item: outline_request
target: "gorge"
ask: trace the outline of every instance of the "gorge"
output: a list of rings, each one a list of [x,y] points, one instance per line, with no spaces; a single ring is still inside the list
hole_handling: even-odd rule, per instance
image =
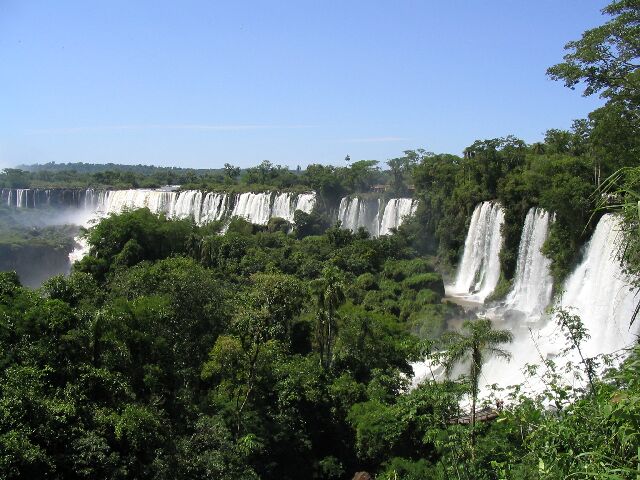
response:
[[[508,363],[491,358],[485,369],[485,384],[519,382],[522,378],[520,373],[526,362],[534,363],[540,355],[548,359],[558,355],[563,344],[548,309],[551,305],[553,284],[550,272],[550,260],[540,252],[554,217],[542,208],[531,208],[526,215],[519,244],[516,269],[511,287],[502,301],[486,302],[496,287],[501,276],[499,257],[503,243],[504,209],[497,201],[486,201],[477,205],[471,217],[462,255],[455,277],[445,288],[448,295],[475,306],[478,315],[493,319],[496,324],[513,331],[515,340],[509,347],[514,359]],[[255,224],[266,225],[270,218],[277,217],[293,222],[296,209],[310,214],[316,203],[316,194],[312,192],[298,194],[285,192],[250,192],[235,194],[164,188],[118,190],[2,189],[2,203],[17,209],[65,211],[71,216],[59,218],[87,225],[90,217],[101,217],[127,209],[144,208],[178,219],[191,218],[199,225],[236,216],[242,217]],[[590,353],[612,352],[629,344],[635,330],[622,331],[622,322],[633,313],[633,297],[625,286],[625,279],[615,259],[616,220],[610,214],[601,219],[591,241],[585,248],[584,258],[564,284],[553,305],[576,308],[591,333],[589,348]],[[373,236],[388,234],[407,217],[415,214],[417,202],[409,198],[393,198],[386,200],[353,196],[342,198],[336,215],[343,227],[354,231],[362,227]],[[51,250],[46,261],[39,259],[36,263],[50,274],[34,272],[29,259],[38,259],[42,255],[5,252],[7,257],[6,268],[16,268],[31,285],[37,285],[52,273],[66,273],[69,268],[63,257],[69,254],[72,261],[80,259],[88,251],[81,241],[71,253],[63,249]],[[537,351],[530,346],[535,340],[539,345]],[[416,365],[416,372],[424,368]]]
[[[592,335],[587,350],[593,354],[615,351],[629,345],[638,329],[624,329],[624,323],[634,311],[634,296],[625,285],[627,281],[615,257],[617,221],[611,214],[603,216],[585,250],[584,257],[564,283],[556,299],[552,299],[553,282],[550,272],[550,260],[540,252],[555,216],[540,207],[529,208],[522,228],[514,277],[508,292],[500,301],[488,301],[501,278],[499,258],[503,244],[504,207],[497,201],[484,201],[475,207],[471,216],[462,255],[454,279],[445,285],[446,294],[454,301],[462,301],[480,316],[491,318],[496,324],[514,332],[514,342],[508,347],[514,358],[509,364],[492,358],[487,362],[484,375],[485,384],[498,383],[505,385],[522,381],[521,371],[525,364],[535,362],[539,357],[554,358],[565,345],[548,309],[552,306],[576,309]],[[316,193],[262,192],[229,193],[167,188],[161,189],[97,190],[51,189],[1,189],[2,202],[12,209],[54,212],[61,214],[58,221],[89,225],[91,218],[99,218],[128,209],[144,208],[178,219],[191,218],[200,225],[237,216],[257,225],[266,225],[270,218],[278,217],[293,223],[296,209],[310,214],[316,203]],[[371,198],[357,196],[342,197],[335,218],[344,228],[355,231],[362,227],[374,237],[388,234],[416,212],[418,202],[410,198]],[[40,253],[5,252],[7,268],[16,268],[33,285],[38,285],[50,274],[68,272],[67,254],[72,261],[78,260],[88,251],[82,240],[71,253],[60,246],[44,261]],[[33,272],[30,257],[49,274]],[[415,363],[415,372],[423,372],[425,367]],[[538,349],[530,348],[535,341]]]

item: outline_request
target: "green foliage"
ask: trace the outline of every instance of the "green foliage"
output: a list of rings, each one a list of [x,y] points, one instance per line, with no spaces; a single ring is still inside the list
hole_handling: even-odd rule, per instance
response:
[[[551,79],[562,80],[568,88],[573,88],[583,81],[585,87],[584,95],[599,93],[604,97],[610,99],[618,97],[633,97],[638,95],[637,60],[640,56],[640,47],[637,42],[638,26],[640,19],[640,5],[634,0],[615,0],[603,9],[601,13],[614,17],[604,24],[584,32],[580,40],[569,42],[564,48],[570,52],[565,55],[564,62],[547,69]]]
[[[637,59],[640,55],[640,47],[638,43],[638,24],[640,20],[640,6],[636,0],[615,0],[602,9],[602,13],[610,17],[604,24],[585,31],[579,40],[569,42],[565,47],[566,52],[563,62],[549,68],[547,73],[552,79],[563,81],[566,86],[572,89],[579,85],[584,88],[584,96],[597,94],[606,99],[606,104],[589,115],[590,140],[594,153],[594,173],[598,181],[607,177],[616,169],[626,166],[637,166],[640,149],[640,119],[637,114],[640,103],[640,79]]]
[[[407,278],[401,283],[405,288],[417,291],[424,290],[429,290],[437,292],[442,296],[444,296],[444,291],[442,279],[438,273],[423,273],[425,274],[414,275]]]
[[[638,168],[628,168],[607,179],[621,165],[636,167],[639,141],[637,115],[637,1],[616,1],[604,9],[614,19],[571,43],[565,61],[549,72],[572,87],[584,80],[588,94],[602,92],[608,103],[567,131],[550,129],[542,142],[529,146],[513,136],[475,141],[461,157],[415,150],[388,161],[389,172],[381,172],[376,161],[356,161],[345,167],[313,165],[297,173],[266,161],[245,171],[228,164],[221,170],[170,169],[140,166],[51,165],[26,171],[8,168],[0,174],[0,185],[13,187],[105,185],[127,187],[174,184],[231,191],[282,189],[318,192],[318,207],[312,213],[296,212],[294,229],[280,218],[262,228],[241,219],[200,227],[189,220],[172,221],[143,209],[110,216],[85,233],[92,252],[66,277],[52,277],[37,291],[22,287],[16,273],[0,272],[0,478],[236,479],[350,478],[353,472],[366,470],[383,479],[505,479],[636,478],[640,461],[640,349],[599,379],[597,368],[609,359],[586,357],[581,347],[589,332],[572,312],[556,312],[558,326],[581,361],[568,370],[571,377],[590,381],[588,391],[563,382],[564,371],[551,358],[529,368],[548,388],[537,397],[524,396],[518,387],[509,393],[511,401],[495,421],[468,426],[458,424],[462,397],[470,393],[475,413],[479,377],[487,355],[508,356],[501,346],[512,338],[507,331],[493,330],[488,319],[464,323],[465,332],[444,332],[448,319],[464,317],[461,307],[442,302],[444,285],[434,266],[445,272],[460,256],[471,212],[480,201],[497,200],[505,207],[504,247],[501,256],[502,277],[495,295],[504,295],[514,272],[520,233],[528,209],[537,205],[556,214],[544,251],[551,260],[556,285],[566,276],[596,221],[592,208],[615,205],[625,215],[625,267],[636,279],[640,270]],[[388,183],[391,194],[406,195],[414,182],[419,212],[394,235],[373,239],[364,231],[353,233],[330,225],[329,216],[342,195],[368,192],[377,183]],[[47,248],[69,248],[72,231],[21,228],[20,217],[2,211],[0,248],[17,248],[40,241]],[[468,379],[423,382],[410,390],[411,362],[426,357],[429,362],[443,361],[447,370],[466,357],[471,361]]]
[[[505,298],[510,291],[512,287],[512,282],[505,279],[503,275],[501,275],[500,279],[493,292],[486,300],[488,302],[492,302],[501,300]]]
[[[87,239],[91,247],[90,255],[81,260],[76,268],[80,271],[92,273],[101,279],[110,272],[121,266],[126,267],[132,266],[142,261],[151,261],[163,258],[173,254],[185,253],[187,249],[187,242],[194,227],[188,220],[181,221],[167,222],[162,216],[154,215],[147,209],[140,209],[120,215],[112,215],[102,221],[88,232]]]
[[[474,432],[476,420],[476,404],[478,396],[478,389],[481,372],[486,356],[510,359],[510,354],[499,345],[513,341],[513,334],[507,330],[493,330],[491,321],[487,319],[479,319],[475,321],[466,320],[462,326],[466,330],[465,334],[457,332],[447,332],[444,343],[447,348],[444,360],[445,369],[448,375],[457,363],[467,358],[470,359],[469,379],[471,386],[471,426],[472,430],[471,447],[474,448]]]
[[[234,220],[224,234],[214,234],[218,227],[198,227],[187,221],[172,221],[144,210],[110,216],[87,233],[92,255],[76,265],[70,277],[52,277],[36,293],[23,288],[14,274],[0,274],[0,380],[1,466],[3,476],[43,476],[65,471],[65,477],[190,478],[214,474],[221,478],[293,478],[307,468],[318,478],[339,478],[357,467],[353,430],[347,418],[352,405],[369,400],[393,403],[407,388],[403,374],[411,373],[407,360],[419,357],[419,346],[407,323],[387,311],[390,303],[403,310],[402,318],[440,302],[440,294],[423,288],[426,284],[441,292],[443,283],[428,261],[418,259],[402,239],[374,238],[337,229],[299,239],[276,228],[259,229],[240,219]],[[373,292],[381,292],[383,297],[356,304]]]
[[[465,158],[443,155],[426,156],[414,171],[417,194],[421,200],[415,220],[408,225],[420,251],[436,253],[445,270],[448,265],[455,265],[460,257],[472,212],[479,202],[498,199],[505,210],[505,220],[502,231],[504,241],[500,256],[502,273],[506,282],[514,276],[522,228],[527,212],[531,207],[540,206],[555,215],[545,253],[552,261],[552,271],[556,284],[560,284],[576,261],[581,247],[595,225],[590,216],[595,204],[591,195],[595,187],[592,159],[582,154],[580,149],[573,146],[583,137],[575,130],[567,133],[566,148],[557,146],[559,131],[548,132],[548,141],[554,143],[535,154],[521,141],[511,137],[476,142],[465,151]],[[549,154],[544,152],[566,152]]]
[[[327,218],[316,210],[312,211],[310,214],[297,209],[294,214],[294,221],[296,234],[298,238],[301,238],[314,235],[320,235],[328,228],[330,224]]]

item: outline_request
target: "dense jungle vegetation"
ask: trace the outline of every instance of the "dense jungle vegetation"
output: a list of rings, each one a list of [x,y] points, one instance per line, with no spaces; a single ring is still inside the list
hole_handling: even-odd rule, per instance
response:
[[[569,472],[636,469],[638,378],[640,361],[635,353],[623,367],[596,381],[594,393],[566,390],[553,376],[553,364],[544,371],[551,389],[539,398],[520,397],[517,390],[510,393],[514,401],[498,421],[473,427],[451,423],[460,414],[459,403],[471,383],[427,381],[407,392],[409,363],[430,352],[450,317],[460,315],[452,305],[441,303],[443,283],[429,261],[416,255],[404,233],[374,239],[333,227],[323,234],[297,238],[280,230],[277,221],[263,229],[235,219],[223,236],[213,226],[197,227],[189,221],[171,221],[141,209],[107,218],[88,234],[93,254],[77,264],[71,277],[54,277],[36,291],[23,288],[11,272],[0,275],[0,343],[2,350],[0,470],[5,478],[296,478],[302,472],[314,478],[348,478],[357,470],[367,470],[385,478],[564,478]],[[552,399],[558,411],[544,407]]]
[[[0,478],[291,479],[295,478],[342,479],[364,469],[380,479],[638,479],[640,467],[640,348],[636,347],[622,364],[593,379],[590,359],[573,366],[573,374],[590,381],[577,390],[563,383],[555,362],[542,361],[527,374],[542,377],[547,389],[536,397],[525,396],[518,386],[498,394],[508,400],[496,421],[459,425],[461,399],[477,390],[477,372],[454,382],[427,380],[410,390],[411,362],[449,347],[444,363],[498,349],[509,336],[480,321],[465,323],[465,332],[446,333],[448,320],[464,316],[456,306],[440,302],[444,293],[441,275],[459,257],[471,212],[479,201],[498,199],[507,209],[500,290],[506,291],[514,271],[522,223],[529,207],[541,206],[557,215],[545,247],[556,282],[568,275],[602,210],[623,211],[625,220],[624,264],[638,287],[640,275],[639,215],[640,149],[640,1],[620,0],[606,6],[607,22],[567,45],[565,61],[549,69],[550,77],[604,98],[604,105],[567,131],[550,129],[541,142],[530,145],[512,136],[478,141],[467,148],[462,157],[416,150],[390,161],[383,172],[375,161],[358,161],[344,167],[312,165],[299,172],[265,163],[244,171],[230,165],[219,171],[71,168],[7,169],[0,176],[0,186],[131,187],[173,184],[206,189],[314,189],[319,195],[318,210],[309,215],[298,211],[294,227],[277,218],[262,228],[234,218],[223,235],[220,222],[200,227],[189,220],[171,220],[142,209],[108,217],[86,234],[92,250],[67,276],[53,277],[37,290],[24,288],[12,272],[0,273]],[[389,236],[372,239],[363,230],[353,233],[332,225],[328,213],[343,194],[368,193],[378,183],[389,184],[388,195],[413,195],[420,201],[417,215]],[[586,337],[578,319],[562,313],[558,316],[574,350]]]

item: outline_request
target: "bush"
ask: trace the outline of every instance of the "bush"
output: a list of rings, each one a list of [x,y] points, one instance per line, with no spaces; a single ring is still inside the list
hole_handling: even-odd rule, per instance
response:
[[[408,277],[419,274],[433,272],[433,268],[428,260],[421,258],[410,260],[405,260],[387,261],[384,266],[384,273],[385,277],[393,279],[397,281],[401,281]]]
[[[273,217],[268,220],[267,226],[267,231],[271,233],[280,232],[287,233],[291,228],[291,224],[286,220],[282,218],[278,217]]]
[[[437,273],[424,273],[422,274],[414,275],[405,279],[402,283],[403,287],[418,291],[428,289],[434,291],[444,297],[444,285],[441,276]]]
[[[374,290],[378,288],[378,285],[376,281],[376,277],[371,273],[367,272],[357,277],[355,282],[355,286],[363,290]]]

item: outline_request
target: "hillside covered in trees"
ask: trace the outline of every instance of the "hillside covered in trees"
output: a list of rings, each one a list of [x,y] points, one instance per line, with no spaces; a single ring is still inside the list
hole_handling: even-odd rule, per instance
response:
[[[297,211],[293,223],[275,217],[259,226],[237,217],[199,224],[193,218],[177,219],[142,209],[110,215],[85,232],[90,253],[74,264],[70,276],[53,276],[36,289],[25,288],[14,272],[0,272],[0,478],[219,479],[348,479],[365,470],[378,479],[637,479],[640,466],[640,346],[615,355],[584,356],[582,348],[591,334],[571,311],[558,310],[549,314],[566,340],[564,355],[577,355],[580,361],[562,365],[561,358],[542,358],[524,373],[544,386],[535,394],[526,393],[524,383],[495,391],[489,400],[479,398],[479,377],[488,357],[507,357],[512,334],[444,299],[444,279],[451,276],[462,254],[472,212],[482,201],[497,201],[505,208],[499,282],[491,298],[503,298],[513,285],[522,230],[528,210],[537,206],[555,215],[542,251],[548,260],[556,291],[575,267],[603,212],[621,217],[619,258],[634,290],[640,286],[640,166],[639,1],[620,0],[605,7],[606,22],[567,45],[565,61],[548,69],[550,77],[602,97],[606,103],[567,130],[550,129],[542,141],[529,145],[514,136],[476,141],[459,156],[412,149],[382,165],[363,159],[340,167],[317,165],[294,171],[266,162],[244,171],[229,164],[217,171],[76,164],[7,169],[0,174],[0,188],[148,188],[173,185],[206,191],[315,191],[319,199],[311,213]],[[345,195],[373,196],[410,196],[418,202],[417,212],[389,234],[374,238],[365,230],[344,230],[330,214]],[[7,206],[2,206],[2,244],[25,248],[36,244],[63,249],[76,231],[21,224]],[[416,385],[412,365],[427,358],[428,376]],[[447,377],[457,367],[464,375]]]

